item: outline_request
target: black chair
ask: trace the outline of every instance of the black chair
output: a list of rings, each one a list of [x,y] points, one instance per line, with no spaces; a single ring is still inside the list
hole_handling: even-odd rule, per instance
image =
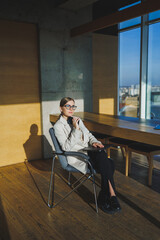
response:
[[[64,151],[62,150],[58,141],[54,133],[54,129],[50,127],[49,131],[55,150],[53,153],[53,158],[51,174],[49,190],[48,201],[48,205],[50,208],[54,208],[55,207],[66,198],[74,191],[83,183],[89,179],[92,181],[96,208],[96,212],[98,213],[97,197],[96,193],[95,174],[96,173],[92,166],[92,165],[89,160],[89,156],[83,153],[79,152],[68,151]],[[68,193],[56,203],[54,203],[54,185],[53,181],[54,167],[55,157],[57,156],[61,165],[64,170],[68,171],[69,175],[68,180],[68,185],[74,188]],[[87,174],[82,174],[82,176],[73,184],[70,183],[70,176],[72,172],[76,173],[80,173],[80,171],[68,164],[67,157],[68,156],[80,157],[82,161],[86,162],[89,166]],[[76,186],[74,185],[77,184]],[[52,198],[51,196],[52,194]]]

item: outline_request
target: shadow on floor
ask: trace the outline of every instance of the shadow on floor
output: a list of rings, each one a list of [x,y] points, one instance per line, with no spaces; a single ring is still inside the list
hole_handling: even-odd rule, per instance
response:
[[[155,168],[153,169],[152,178],[152,185],[150,188],[148,185],[148,165],[146,157],[143,156],[139,154],[133,154],[132,162],[131,167],[131,172],[129,175],[129,177],[134,179],[135,180],[157,192],[160,193],[160,167],[159,169],[160,163],[160,156],[154,156],[154,164]],[[115,164],[116,170],[122,173],[123,174],[125,174],[125,161],[123,158],[120,150],[111,150],[111,155],[114,160]],[[158,169],[157,167],[158,165]]]
[[[12,239],[10,237],[10,235],[7,222],[5,215],[4,210],[2,203],[1,196],[0,199],[0,240],[8,240]]]

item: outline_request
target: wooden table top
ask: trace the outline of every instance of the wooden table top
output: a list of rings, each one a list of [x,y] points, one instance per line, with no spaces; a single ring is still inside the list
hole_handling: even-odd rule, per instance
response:
[[[126,139],[133,140],[139,142],[155,145],[160,146],[160,130],[155,130],[154,127],[157,124],[150,120],[143,120],[131,118],[127,118],[121,117],[102,114],[98,114],[86,112],[76,112],[75,115],[81,118],[83,121],[86,127],[91,131],[93,131],[109,135],[116,137],[120,137]],[[51,114],[50,117],[50,121],[54,123],[57,119],[57,115]]]

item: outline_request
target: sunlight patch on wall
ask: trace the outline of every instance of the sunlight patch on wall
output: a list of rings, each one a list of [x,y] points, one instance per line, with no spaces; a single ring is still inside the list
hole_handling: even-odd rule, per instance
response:
[[[112,98],[108,98],[104,99],[99,99],[99,113],[103,114],[107,114],[114,115],[114,99]]]
[[[41,138],[41,124],[40,107],[40,103],[33,103],[29,104],[0,105],[0,117],[1,115],[0,124],[0,144],[1,148],[0,155],[0,166],[4,166],[17,163],[24,162],[28,155],[27,153],[32,151],[32,157],[30,153],[30,157],[29,160],[42,159]],[[27,152],[25,150],[27,145]]]

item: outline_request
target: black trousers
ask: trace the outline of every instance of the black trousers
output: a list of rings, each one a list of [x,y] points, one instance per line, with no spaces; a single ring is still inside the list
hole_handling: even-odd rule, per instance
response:
[[[110,197],[109,186],[108,180],[109,180],[115,192],[115,186],[113,176],[115,168],[113,160],[108,158],[107,155],[107,153],[103,150],[100,151],[88,151],[88,154],[90,158],[90,161],[93,167],[96,171],[96,172],[101,174],[101,191],[104,196]]]

